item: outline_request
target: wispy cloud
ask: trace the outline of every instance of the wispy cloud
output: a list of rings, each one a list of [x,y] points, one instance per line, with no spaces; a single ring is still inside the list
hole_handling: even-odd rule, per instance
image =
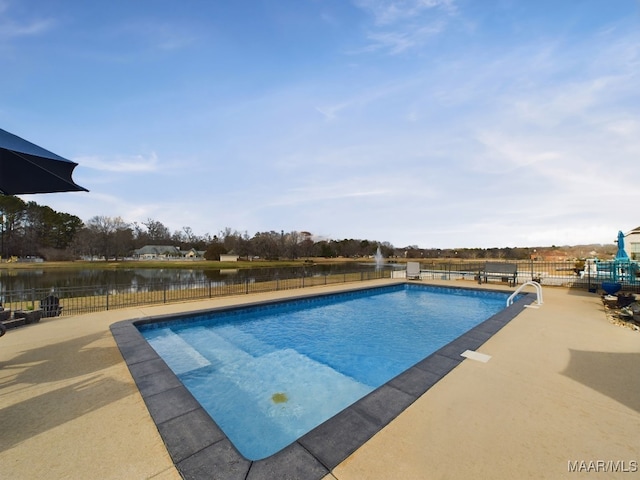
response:
[[[389,25],[397,22],[410,20],[421,16],[426,12],[438,9],[450,14],[456,12],[456,7],[453,0],[355,0],[355,5],[371,13],[377,25]]]
[[[445,27],[445,23],[441,21],[436,21],[431,24],[423,26],[405,27],[397,31],[392,31],[370,32],[367,36],[370,44],[360,49],[360,53],[380,51],[386,52],[392,55],[398,54],[415,47],[422,45],[430,38],[442,32]]]
[[[349,96],[342,100],[331,103],[327,103],[314,107],[316,111],[322,114],[326,120],[334,120],[340,117],[341,112],[350,111],[357,109],[364,109],[377,101],[386,99],[394,95],[416,86],[421,80],[417,78],[410,79],[402,79],[386,84],[379,84],[355,93],[351,90]]]
[[[359,184],[360,185],[331,185],[327,185],[308,186],[291,189],[274,198],[268,205],[269,207],[280,206],[294,206],[312,203],[323,202],[329,202],[344,199],[387,196],[391,191],[388,187],[377,187]]]
[[[84,156],[73,159],[84,167],[96,170],[111,172],[127,172],[131,173],[142,172],[152,172],[158,170],[158,159],[156,154],[153,152],[147,155],[116,156],[112,157]]]
[[[131,21],[121,26],[119,30],[120,32],[135,38],[157,50],[168,51],[180,50],[189,46],[197,40],[197,36],[194,33],[194,26],[184,27],[176,23],[171,23],[164,21],[159,21],[145,20],[143,21]]]
[[[18,18],[14,15],[12,15],[10,2],[0,2],[0,38],[12,38],[34,36],[42,34],[50,30],[56,25],[56,21],[51,18]]]
[[[367,34],[368,44],[362,48],[349,51],[352,54],[378,52],[379,51],[394,55],[425,44],[429,39],[439,34],[445,29],[447,24],[446,20],[456,13],[456,7],[453,0],[356,0],[354,5],[370,13],[373,19],[373,25]]]

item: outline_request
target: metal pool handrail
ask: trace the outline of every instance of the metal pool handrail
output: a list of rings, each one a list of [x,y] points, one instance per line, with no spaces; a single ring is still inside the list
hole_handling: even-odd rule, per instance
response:
[[[513,304],[513,300],[517,294],[521,292],[525,286],[530,285],[534,286],[536,290],[537,300],[537,306],[542,305],[543,301],[542,289],[541,285],[537,282],[531,281],[527,281],[518,287],[508,298],[506,304],[507,307]]]

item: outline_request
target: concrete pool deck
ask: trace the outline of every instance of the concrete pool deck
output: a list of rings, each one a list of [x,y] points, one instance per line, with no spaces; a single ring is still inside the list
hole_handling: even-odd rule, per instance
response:
[[[544,289],[544,305],[539,309],[526,309],[477,350],[492,357],[485,363],[468,358],[327,475],[325,480],[467,478],[570,478],[583,475],[592,478],[630,478],[640,475],[640,450],[640,333],[609,323],[598,295],[552,287]],[[109,330],[109,325],[122,320],[175,313],[306,294],[313,290],[341,290],[342,285],[104,312],[45,320],[40,323],[9,331],[0,341],[0,478],[22,479],[45,478],[87,478],[87,474],[106,479],[176,479],[180,478]],[[430,280],[429,284],[476,287],[472,282]]]

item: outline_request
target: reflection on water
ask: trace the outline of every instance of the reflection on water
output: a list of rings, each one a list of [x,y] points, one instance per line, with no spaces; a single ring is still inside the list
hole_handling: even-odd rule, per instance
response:
[[[204,269],[148,268],[114,269],[66,269],[62,268],[31,270],[0,270],[0,291],[5,292],[47,288],[51,289],[75,287],[79,288],[104,287],[120,290],[153,288],[160,284],[184,284],[210,282],[217,285],[301,277],[362,271],[369,271],[376,265],[370,264],[362,264],[347,263],[343,264],[319,265],[295,267],[244,269]]]

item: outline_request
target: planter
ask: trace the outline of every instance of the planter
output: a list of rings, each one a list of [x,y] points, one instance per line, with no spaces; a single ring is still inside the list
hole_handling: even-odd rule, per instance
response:
[[[602,282],[601,288],[605,291],[607,295],[613,295],[619,291],[622,287],[621,283],[615,282]]]
[[[26,310],[28,311],[20,310],[16,310],[14,313],[14,319],[25,318],[25,323],[29,324],[34,323],[38,323],[41,319],[43,315],[43,311],[40,309],[33,310]]]
[[[618,306],[618,297],[610,295],[606,295],[603,299],[604,304],[608,307],[611,308],[617,308]]]

